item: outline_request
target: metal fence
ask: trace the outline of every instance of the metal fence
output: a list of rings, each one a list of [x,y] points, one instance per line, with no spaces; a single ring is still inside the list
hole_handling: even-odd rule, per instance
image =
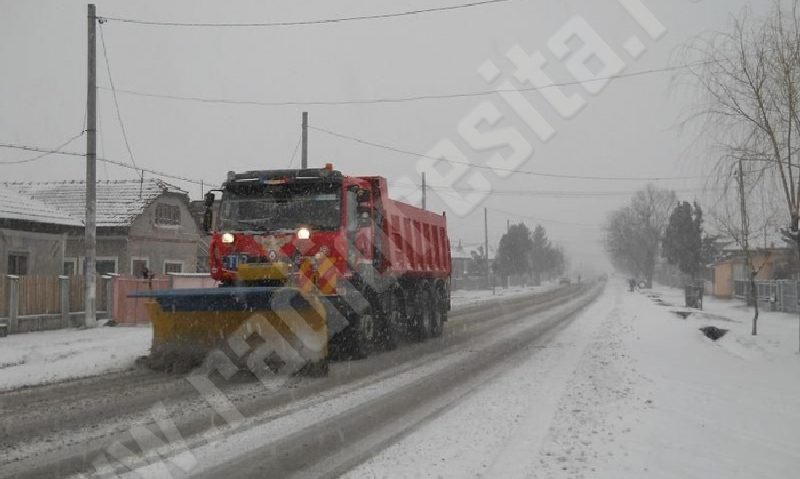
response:
[[[745,280],[734,280],[734,292],[733,294],[736,298],[745,300],[750,297],[750,285],[749,281]]]
[[[756,281],[756,290],[759,306],[766,310],[793,313],[798,313],[798,300],[800,288],[800,282],[793,280],[771,280],[769,281]],[[751,302],[752,300],[750,293],[750,282],[743,280],[736,280],[734,283],[734,297]]]

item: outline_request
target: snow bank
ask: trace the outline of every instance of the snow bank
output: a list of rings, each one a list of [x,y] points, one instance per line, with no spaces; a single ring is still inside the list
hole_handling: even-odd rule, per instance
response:
[[[454,309],[463,307],[494,299],[500,299],[540,293],[557,288],[559,284],[547,282],[537,287],[530,286],[528,287],[517,286],[504,289],[499,287],[495,287],[494,294],[491,289],[485,290],[465,290],[463,289],[451,291],[451,302]]]
[[[644,294],[631,294],[626,300],[626,315],[633,328],[621,337],[638,371],[637,385],[648,399],[650,408],[640,409],[634,416],[638,424],[619,446],[630,454],[629,460],[610,461],[601,468],[605,477],[638,477],[642,474],[660,477],[782,478],[795,476],[800,468],[800,373],[800,355],[796,354],[798,337],[798,317],[781,313],[762,313],[758,337],[750,336],[750,313],[739,301],[722,301],[706,297],[703,312],[695,312],[684,320],[672,312],[683,307],[657,305]],[[682,290],[657,288],[650,293],[666,303],[683,305]],[[725,336],[715,342],[703,336],[698,327],[713,326],[730,330]]]
[[[0,339],[0,391],[18,388],[24,386],[53,382],[72,378],[85,377],[133,367],[136,358],[148,353],[152,335],[150,327],[102,327],[93,329],[81,330],[70,329],[10,335]]]
[[[724,300],[706,296],[704,300],[704,311],[689,310],[683,307],[683,291],[675,288],[657,287],[651,293],[660,297],[664,302],[675,306],[666,306],[669,311],[694,311],[687,319],[694,325],[699,323],[729,330],[731,335],[718,340],[716,344],[733,355],[768,361],[797,358],[800,336],[798,332],[800,321],[797,314],[770,312],[760,308],[758,333],[755,337],[751,335],[753,308],[747,306],[741,300]]]
[[[441,416],[429,422],[352,471],[346,477],[480,477],[705,478],[795,478],[800,467],[800,356],[797,352],[798,318],[784,313],[762,313],[758,337],[750,336],[750,312],[737,302],[707,299],[704,312],[695,311],[684,320],[672,311],[684,311],[682,290],[659,289],[629,293],[625,284],[612,282],[600,300],[545,345],[532,345],[529,358],[512,365],[507,371]],[[730,330],[717,343],[705,337],[697,328],[710,325]]]

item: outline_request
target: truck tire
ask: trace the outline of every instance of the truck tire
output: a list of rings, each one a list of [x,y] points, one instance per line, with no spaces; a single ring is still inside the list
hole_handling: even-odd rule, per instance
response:
[[[432,328],[434,303],[432,300],[432,296],[426,288],[418,292],[417,302],[413,324],[416,338],[421,341],[431,337],[433,333]]]
[[[431,307],[431,337],[439,337],[442,335],[444,326],[446,306],[445,307],[443,298],[438,289],[431,294],[432,298]]]
[[[349,318],[351,322],[347,329],[347,337],[345,343],[345,355],[350,359],[363,359],[367,357],[373,348],[375,341],[375,319],[373,313],[352,316]]]
[[[380,320],[377,325],[377,343],[383,349],[388,351],[396,349],[399,342],[401,326],[405,324],[406,320],[406,309],[401,290],[390,294],[387,304],[386,310],[381,316]]]

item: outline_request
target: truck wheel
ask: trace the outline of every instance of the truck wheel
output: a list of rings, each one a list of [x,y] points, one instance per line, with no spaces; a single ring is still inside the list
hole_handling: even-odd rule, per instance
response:
[[[418,293],[418,304],[415,313],[414,324],[417,339],[424,340],[431,337],[433,332],[432,327],[434,312],[433,314],[434,305],[430,293],[423,290]]]
[[[433,300],[431,303],[431,337],[439,337],[443,334],[444,320],[445,322],[444,312],[446,308],[442,299],[443,298],[436,292],[432,293]]]
[[[347,352],[350,359],[363,359],[367,357],[373,346],[375,339],[375,323],[373,314],[364,314],[360,315],[353,315],[348,329],[346,345]]]
[[[392,295],[388,305],[387,311],[381,316],[378,327],[377,341],[384,350],[393,350],[397,348],[400,334],[400,328],[405,322],[406,309],[400,292]]]

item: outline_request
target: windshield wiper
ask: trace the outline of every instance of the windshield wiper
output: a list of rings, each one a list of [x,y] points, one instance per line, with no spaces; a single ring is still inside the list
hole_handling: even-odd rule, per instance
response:
[[[255,224],[260,222],[269,221],[270,221],[274,218],[268,217],[265,218],[261,218],[243,219],[236,220],[237,225],[238,224]]]

